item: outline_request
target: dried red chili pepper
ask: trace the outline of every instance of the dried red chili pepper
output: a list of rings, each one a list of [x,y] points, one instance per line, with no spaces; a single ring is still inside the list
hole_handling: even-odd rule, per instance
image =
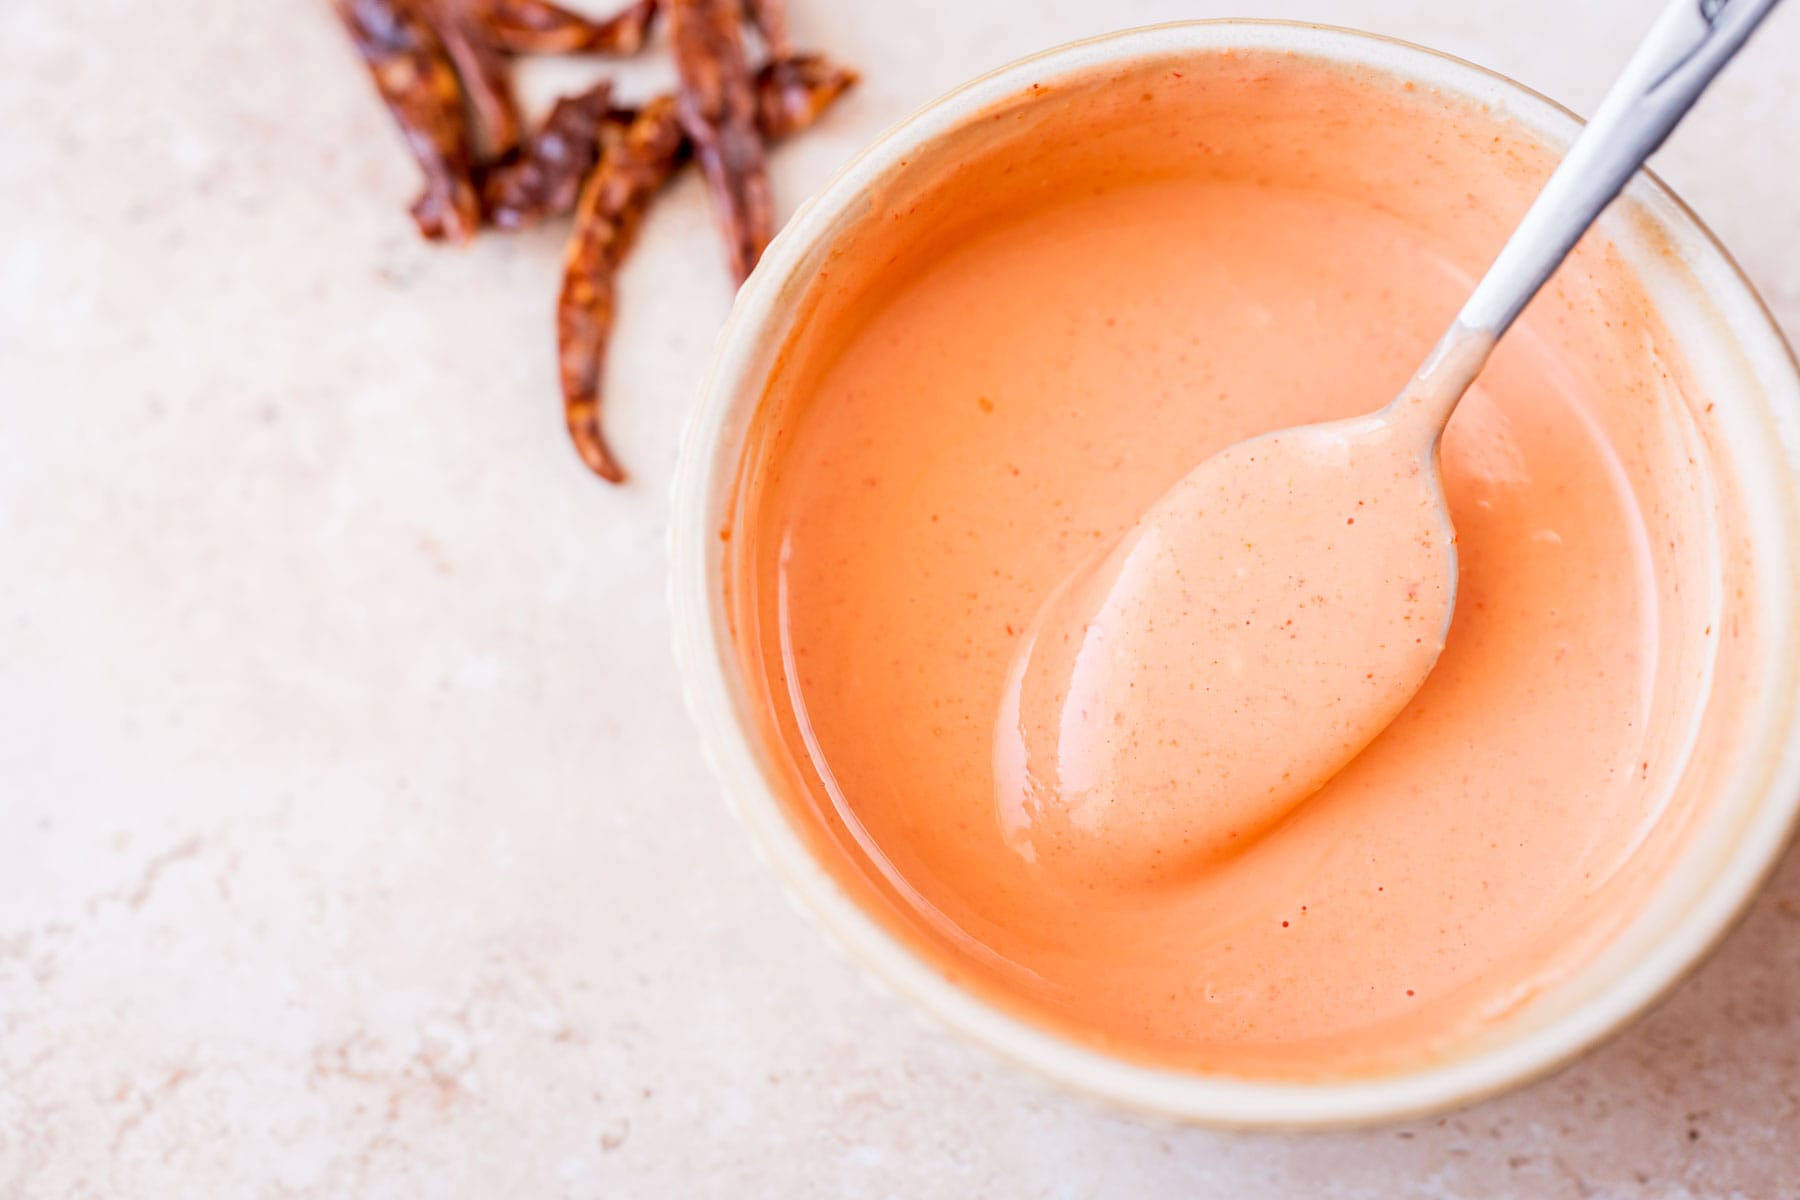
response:
[[[609,18],[593,19],[546,0],[476,0],[473,14],[477,28],[494,48],[513,54],[634,53],[643,47],[659,6],[659,0],[635,0]]]
[[[692,152],[678,120],[673,97],[661,97],[636,114],[616,111],[602,126],[600,163],[581,191],[574,234],[565,257],[565,276],[558,309],[559,364],[567,426],[580,458],[597,474],[614,483],[625,477],[607,445],[600,424],[601,390],[605,350],[615,308],[614,277],[652,196]],[[856,74],[815,54],[767,63],[758,76],[758,117],[763,135],[774,139],[806,128],[857,79]]]
[[[788,55],[783,0],[638,0],[608,20],[594,21],[545,0],[332,0],[428,181],[413,213],[426,237],[465,239],[474,233],[485,200],[488,219],[506,229],[574,207],[576,214],[558,305],[559,368],[568,427],[580,458],[599,475],[616,482],[624,477],[600,430],[600,385],[616,301],[615,275],[655,194],[690,154],[701,161],[728,237],[732,264],[741,281],[760,255],[774,228],[764,143],[808,127],[858,77],[818,55]],[[612,108],[608,84],[559,101],[542,125],[526,139],[503,54],[636,50],[662,5],[669,4],[682,87],[634,112]],[[752,76],[743,46],[747,4],[757,38],[775,56]],[[477,196],[471,114],[490,165]]]
[[[482,182],[483,212],[490,225],[508,232],[572,210],[582,180],[598,159],[600,126],[605,120],[630,121],[636,112],[608,107],[609,87],[603,83],[585,93],[560,100],[537,131],[528,137],[514,157],[488,170]],[[758,128],[766,140],[778,140],[811,126],[834,100],[857,81],[857,74],[815,53],[770,61],[761,68],[756,79]]]
[[[515,157],[489,170],[482,182],[483,209],[487,220],[497,228],[512,230],[548,216],[565,213],[573,209],[583,179],[594,166],[600,153],[600,129],[613,113],[610,84],[604,81],[582,93],[559,99],[538,129],[531,134]]]
[[[818,54],[803,54],[774,59],[764,65],[757,75],[758,126],[765,139],[774,141],[810,127],[835,100],[858,81],[859,76],[854,70],[838,65]]]
[[[681,79],[678,100],[679,115],[713,195],[715,208],[727,237],[730,265],[739,283],[749,274],[773,233],[774,211],[763,141],[757,126],[756,88],[743,50],[741,0],[669,0],[672,41]]]
[[[504,56],[473,28],[468,0],[433,0],[424,11],[432,20],[463,87],[483,154],[489,160],[504,158],[516,150],[523,134],[523,120],[511,80],[509,68]]]
[[[558,306],[558,352],[566,422],[577,452],[589,468],[608,481],[621,482],[625,476],[604,439],[600,425],[600,394],[606,344],[615,313],[615,272],[634,239],[650,200],[681,163],[684,140],[673,97],[661,97],[649,103],[627,123],[607,121],[601,128],[602,149],[598,163],[583,185],[577,203],[575,228],[566,251],[563,281]]]
[[[771,57],[785,57],[791,53],[786,16],[786,0],[745,0],[749,22],[758,34]]]
[[[472,154],[462,88],[440,37],[413,0],[334,0],[334,4],[424,175],[425,187],[411,209],[416,223],[426,238],[465,241],[474,234],[479,220],[479,204],[472,180]]]

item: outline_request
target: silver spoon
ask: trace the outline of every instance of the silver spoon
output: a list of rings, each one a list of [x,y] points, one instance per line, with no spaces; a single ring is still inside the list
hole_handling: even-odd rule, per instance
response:
[[[1058,587],[1027,631],[1009,677],[996,744],[997,806],[1010,841],[1020,852],[1085,884],[1146,882],[1247,846],[1361,752],[1417,694],[1438,659],[1454,608],[1457,571],[1455,537],[1439,478],[1438,449],[1444,427],[1499,338],[1778,0],[1675,0],[1666,9],[1437,345],[1396,400],[1370,416],[1274,432],[1233,446],[1205,461],[1148,509],[1123,538]]]

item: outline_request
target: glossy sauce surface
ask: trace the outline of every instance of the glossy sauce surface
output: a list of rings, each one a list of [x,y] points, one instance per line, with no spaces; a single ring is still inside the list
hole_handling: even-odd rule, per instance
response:
[[[1282,1078],[1356,1073],[1427,1055],[1556,981],[1627,915],[1638,882],[1628,866],[1668,799],[1645,739],[1668,720],[1655,699],[1668,641],[1641,492],[1669,447],[1652,434],[1622,447],[1611,434],[1646,401],[1638,332],[1591,350],[1582,338],[1632,321],[1632,298],[1597,251],[1585,264],[1600,282],[1546,302],[1505,342],[1451,424],[1441,454],[1462,569],[1455,618],[1429,683],[1382,736],[1248,850],[1128,891],[1092,885],[1109,864],[1105,840],[1083,842],[1081,870],[1023,853],[995,767],[1020,642],[1053,589],[1210,453],[1267,430],[1369,412],[1394,394],[1446,323],[1540,164],[1517,150],[1493,220],[1429,229],[1362,196],[1242,174],[1079,170],[1080,186],[1031,183],[907,268],[873,273],[856,301],[809,325],[775,377],[741,524],[730,532],[745,666],[766,685],[770,735],[790,768],[796,812],[855,891],[956,979],[1089,1042],[1159,1064]],[[1274,103],[1300,113],[1416,102],[1297,62],[1223,62],[1203,102],[1237,117]],[[1345,160],[1386,151],[1393,111],[1331,131]],[[1474,114],[1450,122],[1475,146],[1489,135]]]

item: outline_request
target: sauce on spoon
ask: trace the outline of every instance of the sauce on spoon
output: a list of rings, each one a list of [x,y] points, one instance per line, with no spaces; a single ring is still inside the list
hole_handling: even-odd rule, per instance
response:
[[[1280,431],[1234,445],[1206,460],[1154,503],[1122,538],[1071,575],[1050,597],[1026,633],[1003,694],[995,746],[998,811],[1010,845],[1025,857],[1077,881],[1122,886],[1161,881],[1246,848],[1365,748],[1415,696],[1442,649],[1455,603],[1456,547],[1436,463],[1441,424],[1487,356],[1493,339],[1470,335],[1433,360],[1398,401],[1374,415]]]

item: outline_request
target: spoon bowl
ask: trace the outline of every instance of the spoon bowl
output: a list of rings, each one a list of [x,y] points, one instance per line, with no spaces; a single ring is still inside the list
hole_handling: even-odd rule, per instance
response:
[[[1456,590],[1456,545],[1437,470],[1436,438],[1425,440],[1390,411],[1285,430],[1239,443],[1210,458],[1176,484],[1116,543],[1068,578],[1038,613],[1009,675],[996,737],[997,806],[1009,843],[1018,853],[1075,881],[1116,887],[1165,882],[1246,848],[1364,749],[1407,705],[1437,661],[1450,625]]]

